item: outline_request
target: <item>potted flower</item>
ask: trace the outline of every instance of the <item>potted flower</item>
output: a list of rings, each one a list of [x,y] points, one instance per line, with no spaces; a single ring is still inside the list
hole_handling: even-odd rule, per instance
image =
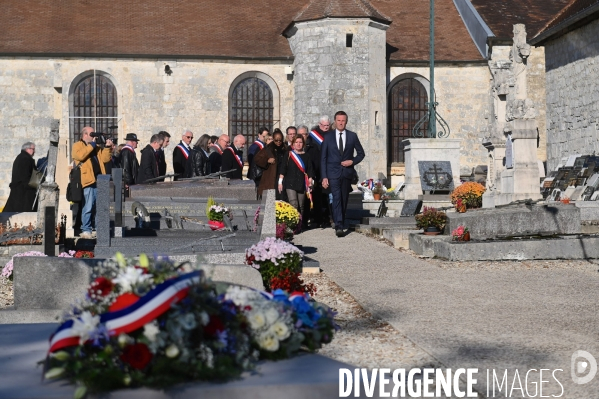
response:
[[[374,200],[380,200],[382,195],[386,193],[386,190],[383,185],[380,181],[377,181],[375,184],[373,189],[372,192]]]
[[[427,207],[425,206],[422,213],[415,216],[416,222],[417,227],[424,230],[424,234],[429,235],[436,235],[441,233],[445,226],[447,220],[447,216],[445,212],[439,211],[433,207]]]
[[[225,216],[230,218],[230,210],[222,204],[217,205],[211,205],[208,212],[208,217],[209,221],[208,224],[212,230],[219,230],[225,227],[223,220]]]
[[[470,233],[467,227],[462,226],[460,225],[459,227],[453,230],[451,234],[452,236],[452,240],[457,241],[470,241]]]
[[[277,200],[275,209],[276,225],[276,237],[285,240],[292,240],[294,233],[298,233],[301,226],[301,215],[292,205],[284,201]]]
[[[458,200],[461,200],[462,204],[465,204],[465,208],[468,209],[478,208],[482,207],[482,196],[486,189],[483,185],[475,182],[465,182],[461,184],[461,185],[454,189],[451,195],[451,201],[456,207],[456,209],[459,213],[458,204]]]

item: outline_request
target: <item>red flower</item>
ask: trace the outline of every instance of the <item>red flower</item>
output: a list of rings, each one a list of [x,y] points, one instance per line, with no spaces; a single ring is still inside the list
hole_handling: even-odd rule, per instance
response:
[[[133,304],[139,300],[138,296],[132,293],[123,293],[117,297],[115,301],[110,305],[109,310],[111,312],[117,311],[125,308]]]
[[[104,277],[98,277],[91,283],[88,292],[90,296],[100,295],[101,296],[105,296],[109,294],[113,290],[114,286],[113,282],[111,280]]]
[[[219,332],[224,331],[225,327],[221,320],[216,316],[211,314],[209,324],[205,327],[204,331],[205,331],[207,335],[214,336]]]
[[[250,255],[252,256],[246,257],[246,264],[251,265],[252,265],[255,260],[255,256],[254,255]]]
[[[152,359],[153,355],[145,344],[141,343],[137,343],[135,344],[129,345],[124,349],[122,354],[120,358],[123,362],[128,363],[132,368],[140,370],[145,368]]]

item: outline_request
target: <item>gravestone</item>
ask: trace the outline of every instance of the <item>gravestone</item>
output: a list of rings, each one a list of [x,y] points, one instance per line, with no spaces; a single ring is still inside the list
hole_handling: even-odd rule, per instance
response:
[[[402,208],[400,216],[410,217],[419,214],[423,203],[421,200],[405,200]]]
[[[452,191],[454,187],[451,164],[449,161],[418,161],[418,165],[421,185],[423,191]]]
[[[110,184],[111,176],[102,174],[97,176],[97,190],[96,213],[95,222],[96,220],[96,229],[97,235],[96,242],[96,246],[101,247],[106,247],[110,246],[111,242],[110,215]]]

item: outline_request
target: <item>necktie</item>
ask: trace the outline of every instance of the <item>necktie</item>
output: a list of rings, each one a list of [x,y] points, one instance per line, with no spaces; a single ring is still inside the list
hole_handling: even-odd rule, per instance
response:
[[[342,132],[340,132],[339,135],[339,149],[341,154],[343,154],[344,150],[344,145],[343,141]]]

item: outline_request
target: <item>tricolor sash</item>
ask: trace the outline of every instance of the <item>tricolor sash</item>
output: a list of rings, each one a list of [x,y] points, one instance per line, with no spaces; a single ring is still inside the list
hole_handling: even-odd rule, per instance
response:
[[[305,190],[306,194],[308,197],[310,201],[310,207],[312,208],[313,205],[312,200],[312,196],[310,190],[310,185],[309,178],[306,172],[306,168],[304,163],[300,156],[294,151],[293,150],[289,152],[290,157],[294,162],[300,171],[304,174]]]
[[[315,140],[319,145],[319,146],[322,145],[323,140],[324,140],[322,135],[319,134],[316,130],[312,130],[311,132],[310,130],[310,135],[314,141]]]
[[[157,318],[170,309],[172,304],[177,302],[186,297],[189,290],[189,286],[200,281],[201,271],[194,271],[166,281],[158,285],[152,290],[133,304],[121,310],[100,314],[100,323],[104,325],[110,334],[129,333],[138,329]],[[80,338],[72,329],[74,321],[69,319],[59,327],[50,339],[50,347],[49,352],[54,352],[65,347],[79,345]]]
[[[186,159],[188,159],[189,155],[189,150],[186,146],[181,143],[176,146],[181,150],[181,151]]]
[[[214,144],[211,147],[215,149],[216,149],[217,152],[221,155],[223,154],[223,150],[218,145]]]
[[[259,140],[257,140],[253,143],[256,144],[260,149],[260,150],[264,148],[265,146],[265,144]]]
[[[233,154],[236,160],[240,167],[241,168],[243,169],[243,162],[242,162],[240,157],[236,154],[235,150],[231,147],[227,147],[227,149],[231,151]]]
[[[123,149],[126,149],[134,153],[135,153],[135,149],[129,145],[128,144],[124,146]]]

